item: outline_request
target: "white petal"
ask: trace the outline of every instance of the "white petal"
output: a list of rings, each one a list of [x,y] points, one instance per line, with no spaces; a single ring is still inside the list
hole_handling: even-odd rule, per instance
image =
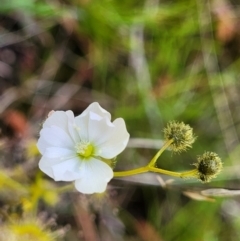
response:
[[[45,121],[43,124],[43,128],[47,127],[56,126],[61,127],[59,128],[67,129],[68,118],[69,119],[73,119],[74,121],[74,116],[72,111],[68,110],[70,111],[64,112],[66,111],[56,111],[51,114]]]
[[[47,147],[45,151],[44,156],[50,158],[67,158],[71,157],[76,156],[76,154],[75,150],[67,149],[68,148],[52,147]]]
[[[87,107],[88,108],[84,110],[81,115],[83,116],[90,112],[92,112],[102,117],[107,117],[105,118],[111,119],[111,114],[101,107],[98,102],[95,102],[91,104]]]
[[[89,121],[88,130],[89,140],[94,143],[96,144],[100,142],[104,139],[107,138],[108,138],[108,133],[114,131],[115,127],[113,123],[111,123],[109,119],[105,118],[103,118],[99,120],[97,120],[90,118]]]
[[[129,139],[129,133],[127,132],[124,120],[121,118],[117,118],[113,123],[114,127],[110,128],[109,126],[109,130],[104,133],[102,133],[102,136],[99,135],[99,139],[95,142],[97,146],[97,151],[96,155],[98,155],[105,158],[109,158],[110,159],[115,157],[125,149]]]
[[[86,140],[87,142],[88,138],[88,128],[89,118],[89,114],[83,116],[81,115],[80,115],[75,118],[76,128],[78,128],[78,130],[77,130],[81,140]]]
[[[68,117],[68,130],[70,135],[74,141],[76,143],[80,141],[80,137],[78,133],[78,128],[76,124],[75,123],[75,119],[72,112],[71,111],[67,111],[66,114]]]
[[[89,133],[91,128],[90,122],[92,121],[94,122],[98,122],[102,120],[104,118],[100,116],[99,115],[92,112],[89,112],[84,115],[81,115],[75,118],[75,122],[78,128],[78,133],[82,141],[83,140],[90,141]]]
[[[104,192],[106,189],[107,184],[113,177],[113,172],[111,168],[105,163],[99,160],[95,159],[91,159],[86,162],[83,162],[81,166],[82,172],[82,177],[79,179],[75,181],[75,186],[76,188],[79,192],[87,194],[98,193]]]
[[[49,145],[44,139],[40,137],[38,140],[37,145],[38,149],[41,154],[44,154],[45,150],[49,147]]]
[[[75,129],[74,115],[72,111],[68,110],[69,111],[54,111],[46,120],[43,124],[43,128],[48,128],[54,126],[56,126],[64,130],[68,133],[75,142],[79,141],[79,137],[76,130]]]
[[[104,119],[106,119],[107,120],[109,125],[111,125],[110,119],[111,117],[110,113],[105,110],[96,102],[94,102],[80,115],[75,118],[75,122],[79,129],[79,134],[81,139],[84,140],[88,141],[92,141],[91,136],[88,136],[92,133],[91,131],[95,125],[95,122],[99,122]]]
[[[44,156],[40,160],[39,164],[39,168],[46,174],[52,178],[56,181],[72,181],[80,178],[81,176],[80,166],[81,162],[78,157],[74,157],[70,159],[58,158],[48,158]]]
[[[40,137],[38,141],[37,145],[42,155],[45,151],[47,147],[56,146],[65,148],[72,149],[74,148],[75,144],[67,132],[57,126],[52,126],[49,128],[43,128],[40,132]]]

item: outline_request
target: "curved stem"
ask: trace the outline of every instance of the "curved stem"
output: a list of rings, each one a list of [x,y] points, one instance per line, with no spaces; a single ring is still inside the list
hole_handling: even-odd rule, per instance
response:
[[[171,139],[172,140],[168,140],[161,148],[152,159],[148,165],[150,167],[154,166],[156,162],[159,157],[163,152],[165,150],[172,144],[173,140]]]
[[[175,172],[162,169],[150,166],[146,166],[144,167],[138,168],[126,171],[114,172],[114,177],[123,177],[135,175],[147,172],[152,172],[159,173],[167,175],[181,178],[192,177],[197,177],[198,170],[197,169],[189,170],[191,171],[181,172]]]
[[[159,157],[163,152],[165,150],[172,144],[173,140],[168,140],[161,148],[152,159],[147,166],[134,169],[127,171],[114,172],[114,177],[121,177],[134,175],[147,172],[150,171],[161,173],[168,175],[176,176],[179,177],[180,175],[181,174],[174,172],[172,172],[165,170],[152,167],[154,166],[156,162]]]

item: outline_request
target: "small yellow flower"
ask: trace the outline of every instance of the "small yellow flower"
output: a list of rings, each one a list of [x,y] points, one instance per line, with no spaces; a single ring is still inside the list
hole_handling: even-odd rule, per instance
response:
[[[51,241],[58,240],[58,238],[65,234],[59,229],[60,230],[51,231],[49,225],[51,225],[51,222],[47,220],[42,220],[37,218],[29,217],[22,217],[21,220],[12,220],[12,222],[11,223],[7,223],[3,225],[2,226],[0,234],[0,240],[17,241]]]

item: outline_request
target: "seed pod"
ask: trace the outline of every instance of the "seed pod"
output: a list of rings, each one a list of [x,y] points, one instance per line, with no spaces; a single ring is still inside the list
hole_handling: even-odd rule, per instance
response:
[[[222,162],[218,155],[216,153],[212,152],[205,152],[205,153],[197,158],[197,163],[193,164],[196,168],[198,171],[198,178],[203,182],[209,182],[212,178],[216,177],[217,174],[221,172],[222,168]]]
[[[177,152],[179,153],[183,151],[186,151],[187,149],[192,147],[192,145],[196,139],[196,136],[194,136],[193,131],[193,129],[188,125],[181,122],[172,121],[167,124],[166,129],[165,127],[163,131],[164,133],[164,137],[166,141],[172,140],[172,145],[171,143],[170,147],[173,152]]]

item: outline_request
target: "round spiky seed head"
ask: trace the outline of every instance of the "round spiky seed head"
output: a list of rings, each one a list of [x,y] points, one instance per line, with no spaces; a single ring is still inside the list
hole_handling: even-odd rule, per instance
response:
[[[197,158],[197,163],[193,164],[196,168],[198,171],[198,178],[203,182],[209,182],[212,178],[216,177],[217,174],[221,172],[222,168],[222,162],[218,155],[216,153],[212,152],[205,152],[205,153]]]
[[[194,136],[193,131],[193,130],[189,125],[185,124],[182,122],[170,121],[164,129],[163,131],[164,133],[164,137],[166,141],[172,140],[170,147],[171,150],[179,153],[183,151],[186,151],[187,149],[192,147],[192,145],[196,139],[196,136]]]

